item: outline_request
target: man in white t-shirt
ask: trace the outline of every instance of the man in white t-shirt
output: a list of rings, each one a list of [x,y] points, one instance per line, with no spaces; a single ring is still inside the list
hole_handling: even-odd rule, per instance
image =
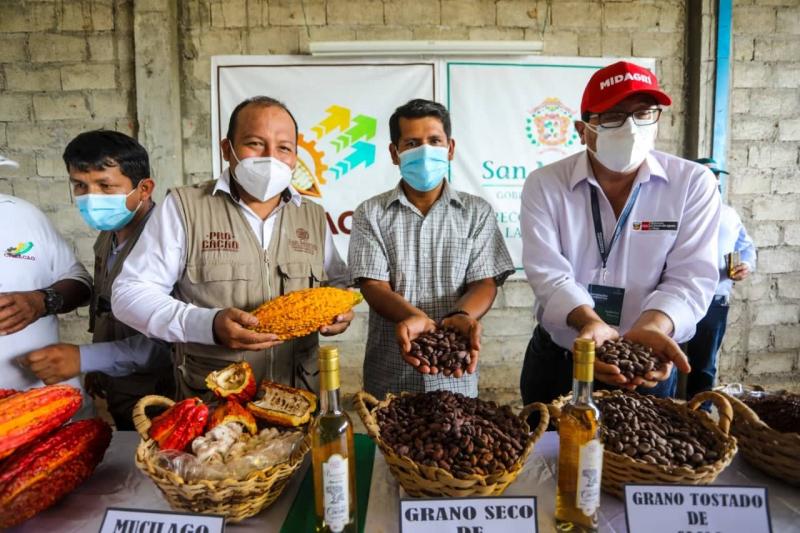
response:
[[[76,258],[72,249],[40,210],[26,201],[9,195],[0,194],[0,234],[0,388],[23,390],[43,384],[34,374],[19,364],[18,357],[32,350],[57,342],[59,338],[57,314],[68,312],[87,303],[90,295],[91,279],[85,268]],[[13,162],[0,156],[0,172],[3,166],[17,166]],[[78,377],[65,383],[81,388]]]

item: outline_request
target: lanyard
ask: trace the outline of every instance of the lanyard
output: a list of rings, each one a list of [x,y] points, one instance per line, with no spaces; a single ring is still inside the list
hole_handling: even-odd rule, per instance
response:
[[[607,249],[606,249],[602,224],[602,220],[600,214],[598,197],[596,187],[591,186],[591,198],[592,212],[596,239],[602,262],[602,267],[605,272],[607,261],[614,243],[624,227],[635,203],[638,197],[641,184],[637,184],[631,197],[625,206],[618,220]]]

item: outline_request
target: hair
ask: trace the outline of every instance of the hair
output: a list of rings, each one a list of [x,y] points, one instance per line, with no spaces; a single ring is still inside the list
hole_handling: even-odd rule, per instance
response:
[[[235,107],[230,116],[228,128],[226,136],[228,140],[232,143],[236,131],[238,115],[242,109],[248,105],[253,104],[265,107],[278,107],[288,113],[294,124],[296,138],[298,135],[298,125],[294,116],[284,103],[274,98],[266,96],[254,96],[241,102]]]
[[[82,172],[93,170],[101,170],[111,167],[119,167],[121,173],[131,180],[135,188],[141,180],[151,177],[151,172],[148,154],[144,147],[131,137],[116,131],[101,129],[80,133],[66,146],[63,157],[68,172],[71,167]]]
[[[391,142],[397,147],[400,137],[400,129],[399,122],[400,118],[405,118],[410,119],[428,117],[434,117],[440,120],[447,138],[450,139],[451,135],[451,122],[449,113],[445,106],[433,101],[422,99],[413,99],[405,104],[397,108],[391,116],[389,122]]]

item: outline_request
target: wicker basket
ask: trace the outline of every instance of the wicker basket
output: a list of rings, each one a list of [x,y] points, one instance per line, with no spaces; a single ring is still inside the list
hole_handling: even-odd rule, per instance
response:
[[[387,394],[386,399],[380,402],[368,393],[361,391],[356,396],[354,401],[357,410],[367,429],[369,435],[382,452],[391,472],[408,494],[415,497],[448,497],[493,496],[502,494],[506,487],[516,479],[523,467],[526,459],[547,427],[549,420],[548,408],[543,404],[535,403],[524,407],[519,416],[523,421],[525,430],[529,430],[526,420],[528,415],[534,410],[541,412],[541,420],[535,431],[531,433],[518,460],[511,469],[498,473],[486,475],[473,474],[467,477],[456,478],[447,470],[418,463],[407,457],[397,455],[394,450],[381,439],[380,428],[374,415],[376,410],[386,406],[396,397],[392,394]],[[410,394],[403,392],[402,396]]]
[[[136,405],[133,412],[134,425],[142,438],[136,452],[135,461],[138,468],[149,477],[158,486],[173,509],[187,512],[218,515],[225,516],[228,522],[237,522],[257,514],[276,500],[293,474],[299,469],[309,448],[308,436],[304,439],[288,461],[251,474],[244,480],[235,480],[231,479],[190,483],[185,482],[182,477],[157,465],[155,459],[158,448],[157,443],[149,438],[148,433],[151,423],[145,412],[146,408],[152,406],[170,406],[175,403],[167,397],[149,395],[142,398]]]
[[[604,456],[602,478],[602,489],[620,499],[624,498],[624,484],[690,484],[699,485],[712,483],[720,473],[729,465],[737,451],[736,439],[728,434],[733,414],[730,404],[723,396],[715,392],[703,392],[694,397],[689,404],[682,404],[668,399],[652,398],[655,402],[676,412],[683,418],[689,418],[692,422],[700,424],[713,433],[724,443],[718,460],[712,464],[702,466],[698,468],[674,467],[652,464],[604,449]],[[719,421],[718,426],[705,412],[697,412],[696,409],[706,400],[712,401],[719,411]],[[551,418],[556,419],[560,416],[560,409],[571,399],[569,395],[560,397],[551,404]],[[605,390],[593,392],[594,399],[602,398],[613,393]]]
[[[760,419],[758,415],[735,395],[720,391],[731,404],[735,415],[731,429],[731,433],[738,439],[743,457],[752,465],[770,475],[778,478],[794,486],[800,486],[800,433],[781,433],[771,428]]]

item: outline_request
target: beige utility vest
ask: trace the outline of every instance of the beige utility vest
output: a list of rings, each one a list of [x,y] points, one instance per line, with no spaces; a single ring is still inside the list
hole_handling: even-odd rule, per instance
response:
[[[237,308],[250,312],[266,301],[293,291],[318,286],[326,279],[324,271],[324,252],[326,219],[323,207],[304,199],[299,206],[290,201],[279,209],[268,249],[264,251],[246,219],[242,209],[229,194],[220,191],[213,195],[215,180],[173,190],[186,231],[186,267],[174,290],[174,298],[205,308]],[[206,374],[245,359],[253,367],[257,380],[268,379],[318,392],[318,333],[282,343],[272,349],[256,352],[232,350],[221,346],[192,343],[175,344],[177,392],[179,398],[197,395],[209,397],[205,384]]]

